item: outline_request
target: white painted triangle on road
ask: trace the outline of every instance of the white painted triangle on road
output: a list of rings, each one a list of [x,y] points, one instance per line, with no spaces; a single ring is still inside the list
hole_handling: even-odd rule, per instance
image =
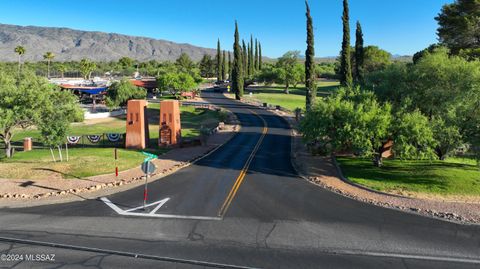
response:
[[[129,209],[126,210],[122,209],[105,197],[101,197],[100,200],[102,201],[117,213],[117,214],[125,216],[148,217],[164,218],[181,219],[207,220],[223,220],[219,217],[199,216],[178,215],[170,214],[155,214],[164,204],[170,200],[170,198],[166,198],[146,205],[147,208],[152,206],[157,205],[151,212],[147,213],[132,212],[143,208],[145,207],[141,206]]]

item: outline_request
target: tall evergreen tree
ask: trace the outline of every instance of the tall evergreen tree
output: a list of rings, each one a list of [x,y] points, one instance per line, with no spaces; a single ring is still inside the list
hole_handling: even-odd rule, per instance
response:
[[[258,49],[258,41],[259,40],[255,39],[255,46],[254,63],[254,70],[257,71],[259,70],[259,61],[258,56],[259,58]]]
[[[238,25],[235,21],[234,47],[233,48],[234,54],[232,74],[232,89],[235,94],[236,100],[240,100],[243,95],[244,88],[243,65],[242,48],[240,47]]]
[[[232,76],[233,64],[231,58],[231,54],[232,53],[228,52],[228,79],[231,80]]]
[[[216,65],[216,70],[217,80],[221,80],[222,72],[223,72],[222,69],[221,63],[222,65],[222,59],[221,50],[220,41],[218,38],[217,44],[217,48]]]
[[[246,69],[247,67],[247,71],[246,73],[247,77],[250,77],[251,75],[251,47],[249,42],[247,45],[247,64]]]
[[[254,74],[254,68],[255,70],[254,63],[254,48],[253,37],[251,34],[251,37],[249,47],[250,47],[249,54],[249,76],[253,76]]]
[[[242,45],[243,51],[242,49],[243,63],[242,62],[243,66],[244,75],[247,75],[248,71],[248,54],[246,44],[244,40],[242,38]]]
[[[259,41],[258,47],[259,45],[259,70],[262,70],[263,66],[263,62],[262,53],[261,43]]]
[[[342,18],[343,24],[343,38],[342,45],[340,69],[341,83],[344,86],[351,87],[353,83],[352,71],[351,62],[350,39],[349,15],[348,0],[343,0],[343,14]]]
[[[363,76],[364,70],[363,71],[364,55],[364,43],[363,34],[360,22],[358,21],[357,20],[356,31],[355,53],[355,81],[360,84],[363,80]]]
[[[310,10],[307,0],[306,3],[307,33],[307,48],[305,54],[306,58],[305,63],[305,82],[307,91],[306,98],[306,107],[307,111],[311,109],[317,94],[317,90],[315,80],[315,62],[314,58],[315,56],[314,43],[313,22],[312,18],[310,14]]]
[[[227,78],[227,73],[226,58],[226,54],[225,50],[223,50],[222,59],[222,81],[225,81]]]

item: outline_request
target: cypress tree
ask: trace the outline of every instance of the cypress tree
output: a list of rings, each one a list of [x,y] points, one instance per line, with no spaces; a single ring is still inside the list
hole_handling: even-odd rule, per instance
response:
[[[254,70],[257,71],[259,70],[259,61],[258,56],[259,58],[258,49],[258,41],[259,40],[255,39],[255,47],[254,64]]]
[[[222,61],[221,48],[220,44],[220,40],[218,38],[217,44],[217,48],[216,65],[216,69],[217,81],[220,80],[221,80],[222,70],[222,65],[221,67]]]
[[[249,54],[249,76],[253,76],[254,72],[254,49],[253,45],[254,45],[253,41],[253,37],[251,34],[251,37],[249,47],[250,47]]]
[[[224,49],[223,51],[222,60],[222,81],[226,80],[227,74],[226,58],[226,54]]]
[[[358,83],[362,83],[363,79],[363,74],[364,52],[364,43],[363,34],[360,22],[358,21],[357,20],[356,31],[355,53],[355,81]]]
[[[340,68],[341,76],[341,82],[343,86],[351,87],[353,83],[352,71],[351,64],[350,39],[349,15],[348,0],[343,0],[343,14],[342,18],[343,24],[343,36]]]
[[[239,35],[237,22],[235,22],[234,46],[233,48],[234,52],[234,56],[232,74],[232,89],[235,94],[236,100],[240,100],[243,95],[244,86],[243,67],[243,63],[242,50],[239,43]]]
[[[242,38],[242,46],[243,50],[242,54],[243,58],[243,67],[244,75],[247,75],[248,71],[248,57],[247,48],[244,40]]]
[[[232,76],[232,71],[233,69],[231,57],[231,53],[229,51],[228,54],[228,79],[231,80]]]
[[[251,47],[249,42],[247,45],[247,73],[246,71],[247,77],[250,77],[251,73]]]
[[[259,70],[262,70],[263,64],[262,54],[261,43],[259,42],[258,46],[259,44]]]
[[[307,32],[307,48],[305,54],[306,58],[305,63],[305,80],[307,92],[306,97],[306,110],[309,111],[313,104],[317,94],[317,90],[315,80],[315,62],[314,58],[315,56],[314,43],[313,22],[312,18],[310,14],[310,10],[307,0],[306,3],[306,8],[307,28],[306,26]]]

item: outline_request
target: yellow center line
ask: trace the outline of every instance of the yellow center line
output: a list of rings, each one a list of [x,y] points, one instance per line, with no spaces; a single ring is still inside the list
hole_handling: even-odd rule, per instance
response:
[[[258,114],[251,110],[250,111],[262,120],[264,125],[262,132],[262,134],[246,162],[235,182],[227,197],[222,205],[221,209],[218,213],[218,216],[223,217],[228,209],[236,194],[246,175],[250,165],[264,138],[268,130],[267,124],[263,117],[259,116]]]

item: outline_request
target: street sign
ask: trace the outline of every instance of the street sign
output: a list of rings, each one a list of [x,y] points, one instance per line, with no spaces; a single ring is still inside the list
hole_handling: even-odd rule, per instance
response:
[[[151,174],[153,174],[156,170],[156,166],[149,160],[147,161],[142,163],[141,168],[144,173],[148,175]]]

